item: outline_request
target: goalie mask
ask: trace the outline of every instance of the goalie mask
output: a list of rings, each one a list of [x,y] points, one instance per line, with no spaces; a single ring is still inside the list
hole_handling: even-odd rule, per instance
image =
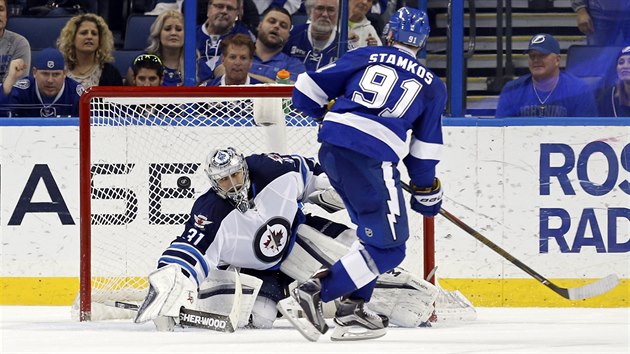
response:
[[[409,7],[402,7],[392,15],[388,24],[387,24],[384,32],[388,35],[388,40],[395,41],[408,45],[422,49],[425,45],[430,32],[429,22],[427,14],[423,11]]]
[[[245,213],[249,208],[248,194],[250,183],[247,164],[243,155],[238,153],[234,148],[229,147],[225,149],[217,149],[212,151],[207,157],[205,167],[205,172],[210,180],[212,187],[221,198],[230,200],[241,213]]]

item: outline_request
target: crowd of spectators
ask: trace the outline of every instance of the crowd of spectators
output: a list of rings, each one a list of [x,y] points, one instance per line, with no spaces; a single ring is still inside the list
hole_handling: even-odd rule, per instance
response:
[[[316,70],[335,61],[340,56],[338,23],[340,14],[339,2],[334,0],[205,0],[205,18],[196,28],[196,84],[207,86],[274,82],[279,70],[289,71],[291,82],[295,82],[297,75],[307,70]],[[147,39],[147,45],[139,56],[123,67],[128,69],[121,73],[113,64],[115,51],[114,36],[105,19],[97,13],[101,8],[96,0],[36,1],[12,0],[11,4],[22,3],[20,11],[9,10],[9,0],[0,0],[0,78],[5,96],[10,93],[6,84],[24,85],[22,79],[28,79],[36,88],[37,71],[45,70],[31,62],[31,50],[27,38],[6,29],[10,14],[19,13],[44,16],[57,15],[72,15],[61,32],[55,44],[64,59],[63,80],[74,80],[82,90],[93,86],[148,85],[183,86],[184,60],[184,17],[182,13],[183,0],[153,0],[148,14],[156,16]],[[577,78],[560,69],[560,48],[556,39],[550,34],[541,33],[533,36],[527,50],[529,73],[507,84],[500,93],[496,117],[627,116],[630,112],[630,52],[621,52],[617,60],[617,80],[613,85],[594,92]],[[618,46],[630,44],[630,4],[609,0],[571,0],[572,7],[576,14],[577,28],[586,35],[588,44]],[[382,45],[381,31],[384,20],[394,9],[407,3],[395,0],[348,0],[348,40],[345,51],[364,46]],[[293,27],[293,16],[304,12],[309,20],[305,23]],[[18,114],[3,106],[0,115]],[[17,101],[2,97],[4,103]],[[162,71],[155,73],[157,63]]]

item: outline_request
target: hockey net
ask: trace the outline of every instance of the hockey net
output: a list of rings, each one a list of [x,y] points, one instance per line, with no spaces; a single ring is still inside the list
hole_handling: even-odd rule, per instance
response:
[[[81,241],[80,290],[73,307],[73,317],[83,321],[130,317],[130,312],[105,305],[115,301],[140,302],[148,289],[147,275],[156,268],[159,257],[173,239],[180,234],[195,198],[210,187],[201,167],[208,152],[213,148],[233,146],[246,155],[254,153],[271,152],[298,154],[309,157],[317,157],[317,127],[313,120],[297,112],[290,102],[292,86],[269,86],[148,88],[132,87],[94,87],[82,96],[80,111],[80,167]],[[423,219],[410,211],[410,229],[408,256],[401,266],[410,271],[426,275],[434,268],[432,219]],[[328,214],[316,206],[307,206],[308,211],[352,226],[345,212]]]

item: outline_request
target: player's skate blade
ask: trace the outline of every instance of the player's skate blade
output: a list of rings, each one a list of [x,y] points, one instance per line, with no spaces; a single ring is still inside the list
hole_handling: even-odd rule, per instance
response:
[[[318,340],[321,334],[319,330],[311,323],[307,319],[303,318],[299,318],[298,311],[301,311],[302,309],[293,297],[289,297],[278,302],[277,308],[302,335],[307,339],[314,342]]]
[[[386,328],[371,330],[365,328],[360,326],[344,326],[337,324],[331,336],[331,341],[349,341],[362,340],[375,339],[384,336],[387,332]]]

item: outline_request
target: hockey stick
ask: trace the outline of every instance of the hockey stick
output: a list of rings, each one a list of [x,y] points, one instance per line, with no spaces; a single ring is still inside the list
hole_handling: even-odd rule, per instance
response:
[[[618,285],[619,280],[616,274],[611,274],[604,278],[588,284],[575,288],[563,288],[558,286],[538,273],[487,238],[441,207],[439,213],[448,220],[509,261],[541,283],[546,286],[559,295],[570,300],[579,300],[594,297],[610,291]],[[408,184],[401,182],[403,189],[408,192],[414,194],[411,188]]]
[[[238,325],[241,304],[242,292],[242,288],[239,271],[231,266],[228,270],[234,270],[234,301],[230,313],[226,315],[190,309],[181,306],[179,312],[179,324],[185,326],[201,328],[222,332],[231,333],[235,331]],[[137,304],[120,301],[105,301],[104,305],[138,312],[139,307]],[[171,329],[174,324],[171,320]]]
[[[222,332],[226,332],[231,333],[235,331],[236,323],[231,320],[229,315],[224,315],[194,310],[181,307],[179,314],[179,324],[192,327],[201,328]],[[138,311],[139,306],[135,304],[121,301],[105,301],[105,305],[132,311]]]

